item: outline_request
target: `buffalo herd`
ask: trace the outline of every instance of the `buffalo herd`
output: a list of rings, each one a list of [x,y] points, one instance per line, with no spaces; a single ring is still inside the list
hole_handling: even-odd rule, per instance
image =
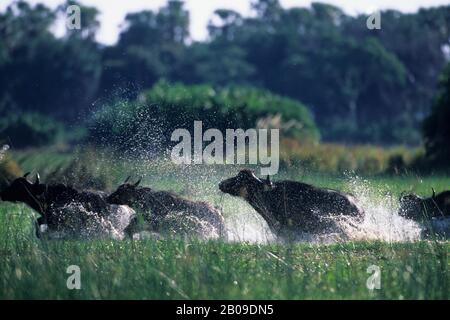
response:
[[[45,184],[41,182],[38,173],[33,181],[29,181],[29,173],[12,181],[0,194],[1,201],[25,203],[40,215],[36,220],[36,236],[41,237],[43,232],[56,231],[66,228],[67,221],[83,226],[88,224],[90,219],[106,219],[111,213],[111,208],[119,206],[127,208],[133,212],[124,229],[124,234],[131,238],[142,231],[148,231],[158,235],[170,216],[172,220],[187,219],[204,228],[205,225],[219,237],[225,239],[227,234],[224,219],[220,210],[206,202],[191,201],[171,192],[154,190],[150,188],[139,186],[141,181],[131,183],[129,178],[113,192],[109,194],[101,191],[87,190],[80,191],[64,184]],[[294,232],[325,233],[330,225],[330,217],[347,217],[358,223],[364,220],[365,212],[354,196],[336,190],[316,187],[312,185],[294,181],[280,181],[272,182],[269,177],[265,179],[258,178],[252,170],[244,169],[235,176],[221,182],[219,186],[220,192],[241,198],[254,208],[257,213],[264,219],[273,233],[281,239]],[[414,194],[403,194],[400,198],[399,215],[405,218],[421,222],[450,217],[450,190],[436,194],[433,189],[432,197],[424,198]],[[67,213],[60,209],[72,203],[80,205],[84,210],[69,215],[77,215],[76,219],[67,219]]]

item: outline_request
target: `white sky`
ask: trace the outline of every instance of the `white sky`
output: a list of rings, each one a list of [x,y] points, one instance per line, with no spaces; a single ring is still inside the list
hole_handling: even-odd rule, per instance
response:
[[[83,4],[97,7],[101,13],[100,17],[101,27],[97,37],[98,41],[107,44],[111,44],[116,41],[120,29],[119,26],[127,13],[134,12],[146,9],[157,9],[165,4],[167,0],[78,0]],[[249,15],[250,11],[250,0],[185,0],[185,7],[190,11],[191,23],[191,37],[196,40],[201,40],[207,38],[207,31],[206,27],[215,10],[219,8],[232,9],[239,12],[244,15]],[[318,0],[321,2],[332,4],[342,8],[347,14],[367,13],[371,13],[378,9],[394,9],[406,12],[413,12],[422,7],[428,7],[447,4],[450,4],[450,0],[339,0]],[[312,0],[279,0],[284,7],[305,6],[309,6]],[[65,1],[61,0],[28,0],[27,2],[32,4],[39,3],[43,3],[53,8]],[[0,0],[0,10],[4,10],[13,0]]]

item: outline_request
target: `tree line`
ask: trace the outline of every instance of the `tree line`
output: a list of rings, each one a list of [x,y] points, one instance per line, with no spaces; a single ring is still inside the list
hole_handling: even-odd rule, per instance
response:
[[[82,122],[99,105],[137,99],[141,93],[157,84],[160,80],[187,85],[205,84],[219,90],[229,87],[253,87],[295,100],[309,108],[319,129],[322,140],[353,143],[402,144],[414,145],[420,143],[422,121],[429,115],[439,76],[450,57],[450,5],[421,10],[411,15],[391,10],[381,12],[381,30],[368,30],[366,26],[367,15],[349,16],[336,6],[315,2],[309,7],[284,9],[277,0],[253,0],[253,15],[246,17],[234,11],[222,9],[216,11],[208,24],[209,38],[204,41],[193,41],[189,34],[190,16],[182,1],[169,1],[160,10],[131,13],[126,16],[117,43],[106,47],[96,41],[96,34],[100,26],[97,9],[69,1],[53,10],[41,4],[32,6],[24,1],[15,1],[0,15],[0,115],[5,119],[11,113],[38,113],[62,122]],[[66,7],[73,4],[81,5],[82,29],[68,30],[63,37],[56,37],[51,31],[51,26],[64,15]]]

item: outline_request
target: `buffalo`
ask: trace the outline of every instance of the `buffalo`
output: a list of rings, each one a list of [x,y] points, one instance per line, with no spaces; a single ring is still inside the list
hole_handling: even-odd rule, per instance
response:
[[[39,238],[44,225],[49,231],[58,231],[66,228],[69,221],[78,225],[72,227],[79,227],[85,225],[88,220],[94,218],[103,218],[109,215],[109,205],[106,200],[106,194],[99,191],[79,191],[69,186],[62,184],[49,185],[40,183],[39,174],[36,175],[36,179],[33,183],[27,179],[28,173],[22,177],[18,178],[11,182],[9,186],[0,193],[0,199],[3,201],[24,203],[36,211],[40,216],[36,222],[36,234]],[[82,206],[84,211],[75,210],[67,215],[64,209],[66,206],[74,203]],[[95,217],[87,213],[94,213]]]
[[[328,218],[342,215],[351,217],[360,222],[364,216],[364,211],[359,206],[353,196],[335,190],[320,188],[304,183],[293,181],[283,181],[273,182],[268,179],[260,179],[250,170],[244,169],[236,176],[222,181],[219,185],[219,189],[223,192],[243,199],[251,205],[264,219],[274,234],[282,237],[294,234],[298,232],[321,233],[334,225],[333,220]]]
[[[194,218],[197,222],[197,226],[204,225],[204,221],[215,230],[220,237],[225,237],[225,225],[223,216],[218,209],[205,202],[196,202],[185,199],[171,192],[165,191],[156,191],[147,187],[139,187],[141,179],[135,183],[128,183],[129,177],[125,182],[116,189],[107,199],[108,203],[120,205],[126,205],[142,213],[143,222],[146,229],[153,232],[160,232],[164,224],[169,220],[175,220],[192,221]],[[125,231],[129,237],[140,231],[139,217],[135,217]]]
[[[432,196],[425,198],[412,193],[402,195],[399,200],[400,202],[399,215],[406,218],[417,221],[425,221],[434,218],[450,217],[450,191],[445,191],[438,194],[432,188]]]

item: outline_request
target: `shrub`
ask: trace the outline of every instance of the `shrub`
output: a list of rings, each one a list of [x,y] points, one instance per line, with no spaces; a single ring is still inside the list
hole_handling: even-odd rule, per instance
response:
[[[42,146],[52,144],[62,138],[64,130],[62,125],[51,118],[35,113],[26,113],[22,114],[11,114],[1,118],[0,121],[0,139],[4,140],[5,139],[12,143],[13,148],[21,148],[35,146]]]
[[[309,111],[302,104],[290,99],[275,95],[267,91],[254,88],[243,88],[233,87],[217,90],[207,85],[186,86],[181,84],[170,85],[164,82],[159,82],[151,89],[141,94],[137,101],[131,102],[120,102],[110,106],[106,106],[93,117],[90,127],[91,137],[97,142],[113,146],[123,150],[158,151],[170,145],[170,136],[175,129],[182,128],[192,131],[194,121],[199,120],[203,122],[203,129],[216,128],[224,132],[228,128],[240,128],[244,129],[255,128],[262,125],[280,127],[282,136],[311,141],[317,141],[319,137],[317,128]]]
[[[99,150],[88,145],[83,146],[68,150],[57,147],[21,150],[16,150],[10,154],[13,159],[24,172],[31,171],[31,179],[34,179],[34,173],[40,173],[42,183],[54,184],[63,183],[74,187],[80,190],[85,189],[111,190],[117,186],[117,176],[119,171],[120,183],[124,178],[120,173],[129,175],[135,172],[130,168],[128,163],[123,164],[116,156]]]
[[[440,79],[440,91],[434,102],[432,111],[428,118],[425,119],[423,127],[426,151],[425,166],[427,161],[429,167],[450,169],[450,107],[450,62],[446,67]]]
[[[112,164],[105,158],[103,154],[99,154],[98,151],[88,146],[86,146],[81,149],[76,150],[68,159],[65,159],[58,164],[57,163],[55,155],[51,155],[55,160],[49,171],[46,171],[45,180],[48,183],[64,183],[79,189],[112,190],[114,176],[112,173]]]

